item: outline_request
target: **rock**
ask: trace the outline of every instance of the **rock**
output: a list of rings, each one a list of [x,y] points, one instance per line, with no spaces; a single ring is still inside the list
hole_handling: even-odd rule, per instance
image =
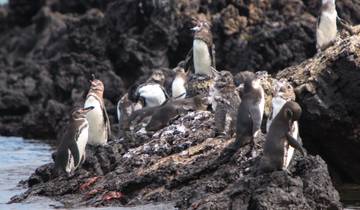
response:
[[[287,78],[296,87],[297,99],[304,111],[300,123],[301,134],[305,146],[312,153],[322,155],[332,169],[344,179],[341,181],[354,181],[360,184],[360,167],[356,164],[356,160],[360,157],[356,149],[359,145],[359,119],[358,109],[359,107],[359,93],[357,90],[359,86],[358,78],[360,78],[360,63],[359,56],[360,36],[356,35],[342,39],[338,39],[335,45],[327,49],[327,50],[300,64],[286,69],[277,74],[277,78]]]
[[[198,111],[185,114],[168,126],[156,132],[152,135],[144,133],[140,130],[133,133],[134,142],[130,139],[123,139],[110,142],[108,146],[88,147],[86,151],[86,161],[74,175],[69,177],[63,176],[58,177],[52,172],[53,164],[46,164],[35,171],[27,181],[29,189],[21,195],[12,198],[12,202],[21,202],[33,196],[40,195],[51,197],[73,207],[77,207],[85,205],[96,206],[121,206],[146,204],[156,202],[175,202],[177,207],[181,209],[206,209],[210,208],[221,209],[239,209],[245,207],[257,209],[285,209],[290,207],[305,209],[341,209],[338,193],[333,186],[325,163],[320,157],[311,156],[303,157],[296,153],[290,168],[291,172],[280,171],[264,174],[258,174],[256,169],[261,156],[264,139],[264,134],[256,139],[255,158],[251,157],[250,146],[246,146],[226,156],[222,156],[234,139],[228,139],[214,138],[214,114],[208,111]],[[109,196],[103,195],[118,195],[109,200]]]
[[[192,18],[200,13],[205,14],[212,22],[218,69],[227,69],[234,73],[245,70],[256,71],[264,70],[274,74],[285,68],[277,77],[289,79],[299,91],[298,100],[305,111],[300,123],[303,141],[312,154],[320,154],[328,163],[332,172],[340,175],[341,181],[359,181],[360,169],[356,166],[358,141],[357,101],[356,70],[358,66],[357,36],[353,36],[322,54],[315,55],[315,37],[314,33],[319,2],[314,0],[300,1],[223,1],[191,1],[187,0],[171,1],[120,0],[71,2],[66,0],[54,0],[27,2],[23,0],[12,0],[9,5],[0,8],[0,114],[0,134],[38,138],[55,139],[67,120],[69,111],[76,105],[81,105],[89,86],[87,82],[92,72],[105,83],[105,101],[112,125],[115,125],[115,103],[141,77],[159,69],[169,69],[185,58],[192,45]],[[192,121],[199,118],[204,120],[204,125],[194,124],[192,129],[199,129],[204,132],[191,136],[192,130],[182,129],[172,132],[182,137],[167,137],[175,146],[159,137],[150,139],[146,134],[137,133],[121,143],[127,151],[126,157],[137,151],[135,160],[126,160],[134,169],[115,164],[102,155],[89,165],[94,168],[80,172],[79,176],[101,175],[122,178],[112,183],[103,183],[113,187],[108,193],[121,190],[128,195],[126,204],[139,203],[134,196],[140,195],[142,202],[180,198],[179,205],[188,207],[200,200],[202,196],[219,197],[218,205],[230,204],[230,197],[217,195],[242,175],[234,169],[234,158],[222,167],[227,168],[222,175],[217,167],[209,168],[222,176],[231,173],[230,179],[218,178],[218,182],[210,174],[201,182],[194,182],[198,175],[204,176],[202,169],[208,170],[206,163],[212,159],[216,159],[216,155],[226,143],[220,139],[211,139],[213,135],[211,112],[184,115],[182,120]],[[359,24],[359,4],[356,0],[337,1],[339,16]],[[287,182],[296,188],[303,186],[307,178],[275,174],[271,176],[279,180],[276,184]],[[258,194],[253,203],[237,198],[236,202],[252,206],[273,205]],[[295,200],[305,208],[311,208],[319,204],[314,197]],[[58,192],[64,194],[75,191],[79,184],[75,178],[71,183]],[[141,172],[159,160],[163,162],[143,176],[134,176],[131,171]],[[88,205],[101,205],[96,199],[108,194],[104,191],[98,191]],[[169,181],[180,167],[180,181]],[[244,172],[248,173],[253,162],[246,162]],[[335,200],[330,193],[325,193],[326,201]],[[180,159],[188,154],[193,154],[193,158]],[[183,161],[178,165],[171,165],[175,161]],[[188,168],[182,168],[181,164],[190,164]],[[268,195],[269,191],[262,189],[263,195]],[[36,185],[42,190],[44,182]],[[326,206],[335,206],[330,202],[325,202]],[[52,189],[50,184],[43,192]],[[35,194],[40,192],[34,189],[30,192]],[[192,162],[196,157],[199,165]],[[239,152],[234,157],[243,157]],[[199,188],[194,194],[190,190]],[[321,183],[328,184],[324,178]],[[166,172],[165,179],[160,177]],[[194,172],[192,167],[200,169]]]
[[[108,107],[111,124],[114,124],[115,104],[129,87],[141,76],[150,74],[153,70],[173,67],[182,60],[191,48],[193,35],[189,30],[192,26],[192,18],[199,13],[207,14],[213,25],[214,40],[217,50],[217,66],[221,69],[228,69],[234,73],[245,70],[257,71],[266,69],[271,74],[284,68],[299,63],[315,54],[314,33],[316,15],[320,5],[314,1],[190,1],[186,0],[176,1],[122,1],[110,0],[102,1],[92,0],[82,1],[54,0],[38,0],[29,4],[25,1],[11,0],[8,7],[1,7],[0,16],[1,26],[6,28],[0,30],[0,58],[1,78],[0,85],[2,89],[19,91],[24,93],[27,100],[31,102],[26,109],[25,117],[35,115],[34,110],[45,111],[47,102],[51,98],[66,106],[65,112],[69,111],[74,104],[81,104],[81,99],[88,89],[86,82],[91,73],[96,73],[99,78],[105,80],[105,97],[109,103]],[[0,129],[2,135],[19,135],[50,139],[55,137],[61,126],[54,128],[40,128],[36,130],[22,129],[23,125],[21,119],[14,114],[7,112],[5,116],[0,116],[0,124],[7,124]],[[340,16],[349,21],[357,22],[358,11],[354,9],[359,4],[355,1],[337,2]],[[36,118],[32,121],[45,125],[41,118]]]

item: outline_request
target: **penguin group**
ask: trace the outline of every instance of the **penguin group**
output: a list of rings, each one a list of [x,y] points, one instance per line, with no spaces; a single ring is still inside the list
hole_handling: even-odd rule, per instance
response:
[[[104,89],[104,84],[93,75],[90,81],[90,89],[85,99],[84,106],[75,108],[71,113],[70,119],[61,138],[60,145],[57,150],[54,158],[55,164],[56,173],[66,172],[68,174],[72,174],[85,160],[86,155],[85,150],[87,144],[97,146],[106,144],[111,135],[110,123],[105,106],[103,97]]]
[[[193,29],[194,35],[192,47],[185,59],[174,68],[171,73],[171,84],[166,86],[166,82],[169,80],[162,70],[157,70],[152,73],[147,80],[121,97],[117,105],[117,117],[119,125],[119,135],[124,138],[127,132],[133,132],[135,126],[144,126],[145,132],[155,132],[167,126],[173,120],[189,111],[213,111],[215,118],[214,129],[215,137],[228,138],[235,137],[236,146],[241,147],[249,144],[253,148],[255,144],[255,140],[261,132],[265,105],[265,93],[260,76],[252,72],[239,72],[239,81],[235,81],[231,72],[223,70],[218,72],[215,65],[215,47],[211,30],[211,24],[205,16],[200,16],[195,20]],[[61,139],[61,143],[54,158],[55,168],[64,171],[69,174],[75,171],[85,160],[85,149],[87,144],[99,146],[106,145],[111,136],[110,124],[103,97],[104,91],[104,84],[93,76],[83,107],[74,109],[71,113],[70,119]],[[266,123],[266,134],[262,157],[260,159],[260,171],[287,170],[295,150],[299,150],[304,155],[304,150],[301,144],[298,122],[301,116],[301,107],[295,101],[294,91],[290,83],[284,79],[273,83],[271,110]],[[321,14],[316,28],[316,46],[318,51],[322,51],[332,44],[336,38],[337,32],[336,21],[338,17],[335,6],[335,0],[322,0]]]

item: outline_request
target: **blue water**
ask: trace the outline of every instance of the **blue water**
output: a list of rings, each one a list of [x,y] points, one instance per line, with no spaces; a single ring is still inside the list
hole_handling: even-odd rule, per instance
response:
[[[19,181],[28,178],[35,169],[41,165],[51,161],[51,148],[49,145],[33,140],[25,140],[21,138],[11,137],[0,137],[0,209],[11,209],[15,210],[36,209],[48,209],[49,204],[57,204],[49,199],[41,198],[34,198],[23,204],[15,204],[7,205],[6,202],[8,202],[12,196],[19,194],[25,190],[17,185]]]
[[[61,204],[48,198],[42,197],[33,197],[22,203],[10,204],[6,204],[10,199],[13,196],[25,191],[25,189],[17,186],[19,181],[27,179],[35,170],[38,167],[52,161],[51,154],[53,150],[49,145],[39,141],[33,140],[25,140],[21,138],[13,137],[0,137],[0,210],[45,210],[54,209],[50,206],[61,206]],[[149,205],[126,208],[116,207],[118,208],[82,208],[78,210],[111,210],[115,209],[120,210],[163,210],[174,209],[173,205],[169,204],[161,204],[157,205]]]

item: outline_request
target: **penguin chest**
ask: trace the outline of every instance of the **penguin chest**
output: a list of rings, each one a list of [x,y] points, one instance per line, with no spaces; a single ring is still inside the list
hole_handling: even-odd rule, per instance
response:
[[[267,131],[269,131],[269,129],[273,119],[274,119],[281,109],[286,102],[286,100],[278,96],[277,96],[272,99],[272,111],[268,119],[267,124]]]
[[[79,165],[81,162],[81,160],[85,158],[85,151],[86,145],[88,141],[88,137],[89,129],[88,123],[85,123],[85,124],[80,131],[77,139],[76,140],[77,145],[79,152],[79,158],[80,156]]]
[[[201,40],[195,39],[193,42],[193,55],[195,72],[196,74],[200,74],[211,75],[211,71],[210,69],[211,63],[211,59],[209,50],[208,46],[205,42]]]
[[[321,47],[328,44],[332,41],[336,39],[337,31],[337,26],[336,21],[337,17],[337,13],[336,11],[332,11],[330,12],[323,12],[321,16],[320,22],[318,26],[317,33],[317,45]]]
[[[68,149],[68,159],[67,159],[68,161],[66,165],[65,170],[68,174],[75,170],[74,161],[73,155],[71,153],[70,149]]]
[[[89,144],[105,144],[107,141],[107,133],[105,124],[104,120],[103,111],[100,103],[95,97],[89,96],[85,103],[85,107],[92,106],[95,108],[91,111],[87,113],[87,120],[89,124],[88,141]]]
[[[263,117],[265,106],[265,100],[264,91],[261,87],[261,96],[258,106],[258,108],[260,112],[260,125],[261,125]],[[260,131],[259,129],[258,131]]]
[[[173,82],[172,85],[172,96],[173,98],[177,98],[182,99],[186,97],[186,93],[185,82],[183,78],[180,78],[176,77]]]
[[[166,96],[163,90],[159,84],[153,84],[151,85],[146,85],[140,88],[139,91],[139,95],[145,99],[145,102],[147,107],[151,107],[158,106],[162,104],[166,101]]]

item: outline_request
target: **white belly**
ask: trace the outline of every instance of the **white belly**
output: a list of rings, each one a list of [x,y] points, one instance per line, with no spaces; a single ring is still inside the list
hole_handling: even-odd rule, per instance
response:
[[[166,101],[166,97],[164,92],[160,85],[158,84],[150,84],[144,86],[139,89],[139,95],[144,98],[145,98],[147,108],[148,107],[152,107],[161,105]]]
[[[176,77],[173,82],[172,85],[172,96],[173,98],[177,98],[182,99],[186,97],[186,93],[185,82],[183,78],[180,78]],[[179,97],[180,96],[182,97]]]
[[[211,75],[211,68],[210,70],[211,63],[211,59],[208,46],[207,45],[204,41],[196,39],[194,39],[193,44],[193,56],[194,64],[195,74],[200,74]]]
[[[267,131],[268,132],[273,119],[274,119],[281,109],[286,102],[286,100],[280,97],[277,96],[272,99],[272,109],[271,116],[269,116],[267,123],[266,129]]]
[[[80,164],[82,159],[85,158],[85,151],[86,145],[88,141],[88,136],[89,128],[88,130],[89,126],[87,124],[86,127],[83,128],[82,132],[81,132],[77,141],[77,145],[78,147],[80,160],[79,161],[79,165],[75,167],[78,167]]]
[[[65,170],[68,174],[69,173],[75,170],[74,161],[74,159],[72,155],[70,150],[68,148],[68,162],[65,168]]]
[[[334,12],[324,12],[322,13],[320,22],[317,29],[317,46],[322,47],[328,44],[336,39],[337,31],[337,27],[336,23],[337,15],[336,11],[332,11]]]
[[[286,142],[285,141],[284,150],[285,148],[284,153],[283,169],[287,169],[291,161],[294,154],[295,149]],[[298,123],[296,120],[293,124],[291,134],[291,136],[297,140],[298,140],[299,129],[298,128]]]
[[[104,120],[103,112],[100,105],[99,101],[94,98],[94,97],[90,96],[85,102],[84,108],[85,107],[93,106],[95,108],[94,109],[87,113],[87,120],[89,124],[88,141],[89,144],[94,145],[102,145],[106,143],[107,141],[107,132]]]
[[[259,104],[260,116],[260,120],[261,118],[260,122],[262,122],[262,120],[264,112],[265,106],[265,100],[264,91],[265,90],[261,89],[261,99]]]

